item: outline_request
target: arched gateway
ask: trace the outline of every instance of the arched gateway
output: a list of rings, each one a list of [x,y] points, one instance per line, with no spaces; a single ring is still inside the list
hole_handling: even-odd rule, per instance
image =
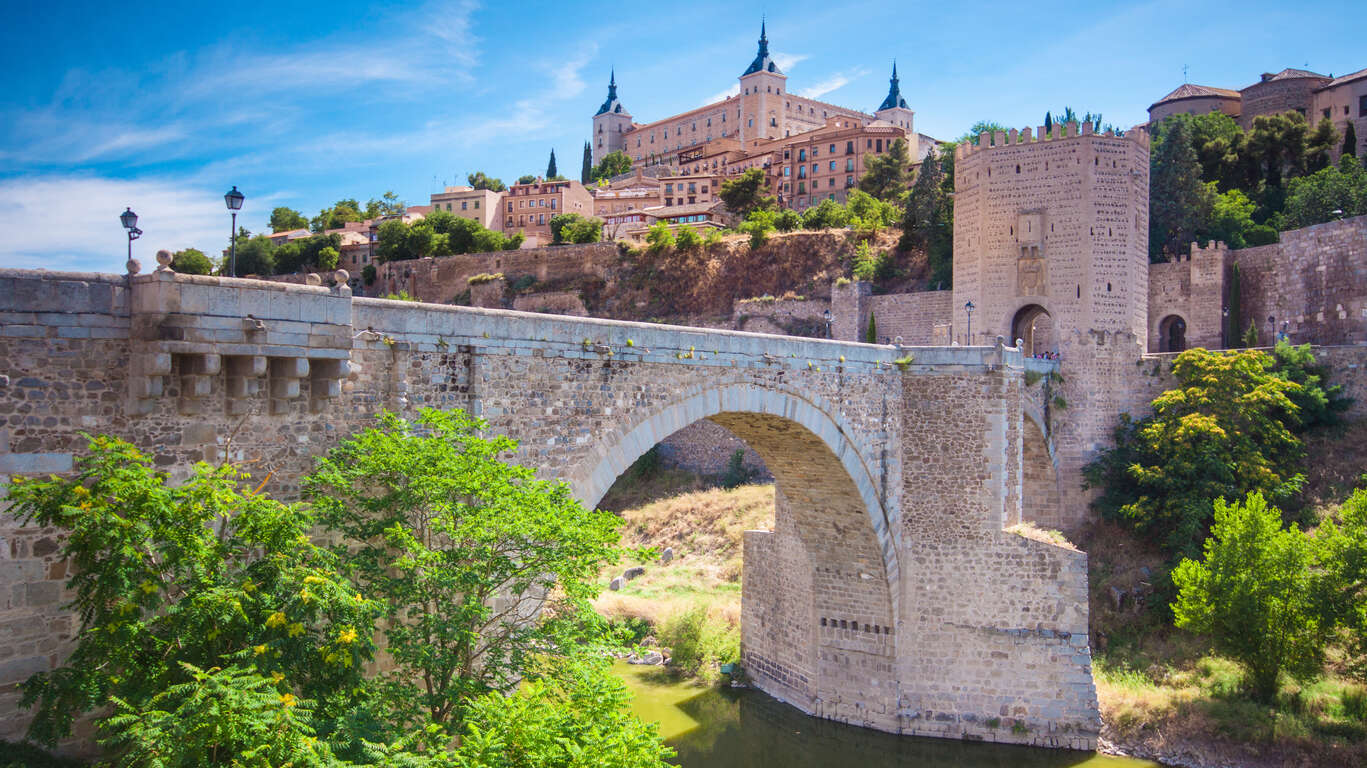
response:
[[[343,280],[333,289],[159,272],[128,277],[0,270],[0,361],[23,361],[0,392],[0,406],[44,401],[44,393],[60,391],[61,413],[0,458],[0,472],[64,472],[81,430],[126,435],[170,468],[221,457],[227,448],[272,474],[274,493],[289,496],[315,456],[386,408],[406,415],[419,407],[464,408],[520,442],[520,461],[568,482],[583,502],[594,504],[636,457],[673,432],[700,419],[711,419],[747,440],[777,479],[775,530],[745,534],[741,660],[756,686],[817,716],[902,733],[1093,749],[1099,726],[1088,652],[1086,555],[1009,533],[1007,525],[1046,513],[1026,475],[1023,354],[1005,346],[904,348],[353,298]],[[41,646],[65,615],[57,602],[25,605],[14,618],[34,635],[15,642]],[[26,555],[11,564],[41,582],[50,571],[40,555]],[[28,321],[55,310],[64,317],[48,326]],[[19,714],[0,710],[0,721],[23,728]],[[31,659],[34,670],[52,663],[45,654]],[[0,537],[29,535],[0,528]]]

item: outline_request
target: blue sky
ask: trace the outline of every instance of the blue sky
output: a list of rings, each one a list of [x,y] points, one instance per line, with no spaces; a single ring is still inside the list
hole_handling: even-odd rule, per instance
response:
[[[248,196],[239,224],[262,231],[273,206],[287,205],[311,215],[340,197],[368,199],[391,189],[413,205],[477,169],[506,179],[543,171],[553,146],[562,173],[576,177],[592,114],[604,97],[608,72],[615,65],[622,101],[643,123],[700,105],[728,91],[753,56],[761,14],[767,14],[771,48],[789,76],[790,91],[869,111],[886,95],[889,64],[895,57],[920,132],[952,139],[978,118],[1034,127],[1049,108],[1101,111],[1106,121],[1126,126],[1146,120],[1145,107],[1181,83],[1186,64],[1191,82],[1237,88],[1289,65],[1338,75],[1367,66],[1367,7],[1359,0],[1224,3],[1195,0],[1070,3],[718,2],[638,3],[625,15],[620,3],[487,3],[459,0],[391,5],[334,0],[328,3],[24,3],[7,8],[10,37],[0,54],[6,81],[0,101],[0,266],[121,271],[126,243],[117,214],[132,205],[146,234],[134,247],[146,265],[156,248],[222,248],[229,225],[221,194],[235,184]]]

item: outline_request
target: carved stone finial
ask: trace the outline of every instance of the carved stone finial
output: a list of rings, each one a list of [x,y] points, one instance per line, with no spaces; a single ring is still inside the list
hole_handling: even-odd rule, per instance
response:
[[[321,276],[316,273],[310,273],[306,275],[305,281],[306,285],[313,286],[321,286],[322,282]]]
[[[129,259],[125,265],[128,275],[137,275],[141,270],[141,265],[139,261],[135,259]]]
[[[158,250],[155,257],[158,263],[157,271],[170,271],[173,258],[172,253],[167,249]]]
[[[350,275],[348,271],[344,269],[337,269],[333,274],[334,281],[339,285],[344,285],[348,283]]]

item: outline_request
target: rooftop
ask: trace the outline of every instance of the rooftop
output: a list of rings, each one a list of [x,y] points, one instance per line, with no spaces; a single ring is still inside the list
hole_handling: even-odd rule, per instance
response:
[[[1153,106],[1165,103],[1189,98],[1212,97],[1239,99],[1241,94],[1235,90],[1185,83],[1156,102]]]

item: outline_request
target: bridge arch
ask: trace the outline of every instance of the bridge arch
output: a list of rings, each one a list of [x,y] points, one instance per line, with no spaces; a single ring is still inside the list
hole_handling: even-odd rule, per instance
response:
[[[641,455],[673,433],[703,418],[717,422],[742,438],[765,460],[779,487],[792,490],[811,481],[801,477],[802,471],[841,469],[850,487],[843,489],[859,500],[868,521],[888,584],[897,584],[897,550],[892,531],[896,512],[880,492],[875,474],[836,416],[835,409],[819,397],[745,383],[731,383],[691,394],[655,411],[625,432],[620,438],[602,440],[584,461],[565,478],[578,499],[587,506],[596,506],[617,479]],[[780,440],[789,440],[802,450],[779,450]],[[794,467],[793,455],[806,455],[805,467]],[[827,478],[828,482],[840,482],[841,477]],[[788,425],[800,426],[801,430],[792,430]]]

